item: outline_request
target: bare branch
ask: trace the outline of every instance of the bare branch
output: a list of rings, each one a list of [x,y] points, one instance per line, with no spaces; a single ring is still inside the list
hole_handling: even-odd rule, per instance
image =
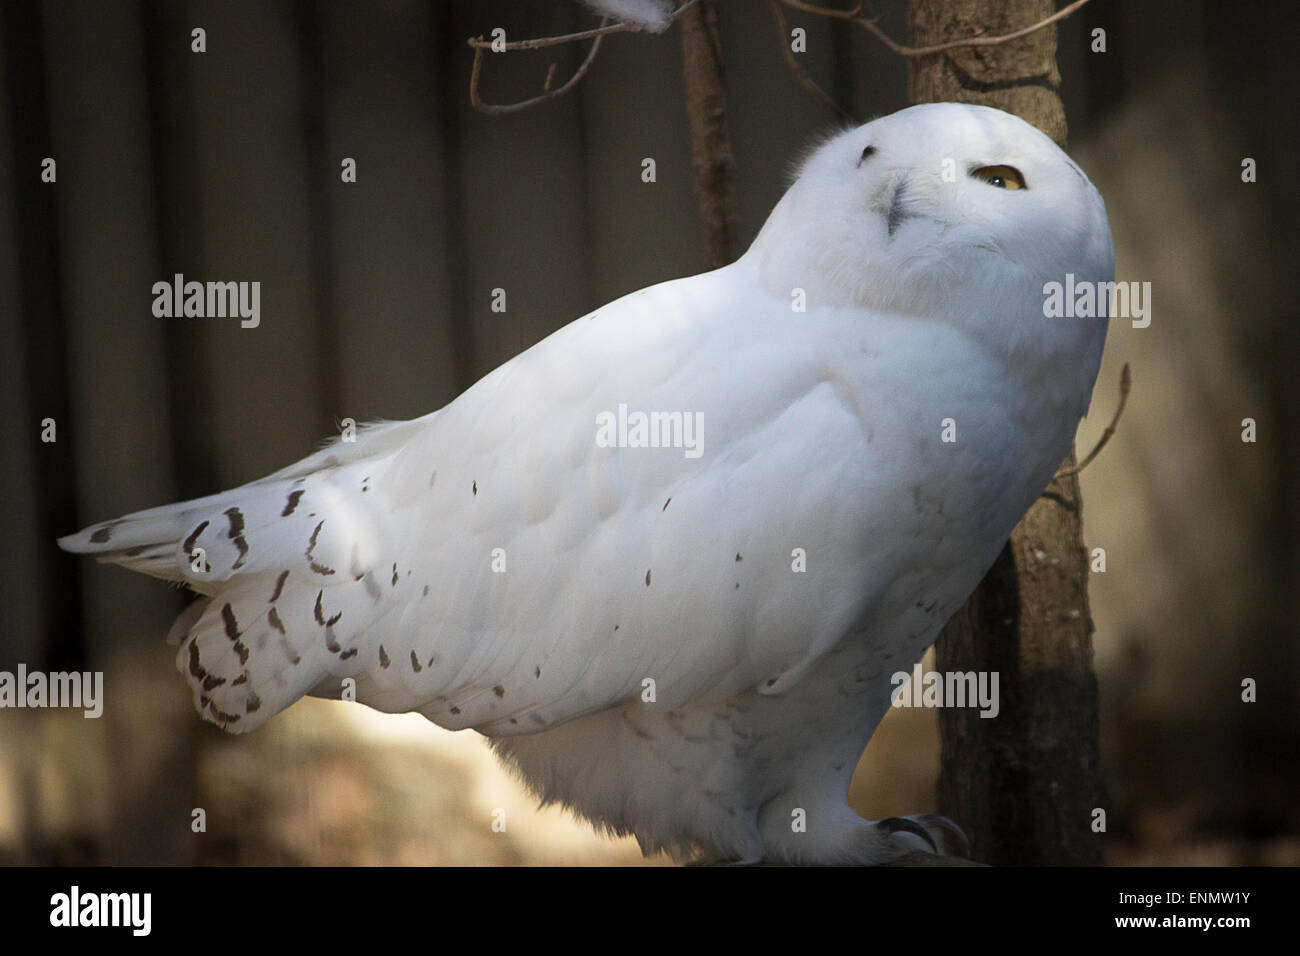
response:
[[[1055,13],[1029,26],[1011,33],[993,37],[977,36],[924,47],[910,47],[895,41],[878,26],[875,21],[860,16],[862,3],[850,10],[823,7],[800,0],[779,0],[792,9],[825,17],[842,20],[861,26],[893,52],[899,55],[910,57],[928,55],[952,49],[965,47],[998,45],[1030,34],[1068,16],[1087,4],[1091,0],[1076,0]]]
[[[851,10],[827,8],[804,2],[787,2],[787,0],[780,1],[795,9],[835,19],[852,20],[858,19],[864,4],[860,3]]]
[[[496,48],[501,51],[535,50],[589,39],[593,41],[587,56],[570,79],[558,88],[551,89],[556,65],[551,64],[541,94],[526,100],[508,104],[489,104],[482,101],[479,95],[479,81],[484,50],[493,50],[493,41],[485,40],[482,36],[470,38],[466,41],[474,51],[469,93],[471,104],[476,110],[491,115],[500,115],[513,113],[564,95],[582,79],[590,68],[603,38],[609,34],[645,31],[641,24],[625,21],[609,23],[609,17],[605,17],[598,28],[569,34],[507,42]],[[686,0],[667,17],[670,25],[700,0]]]
[[[478,92],[478,85],[484,47],[476,47],[471,71],[470,86],[470,100],[473,108],[489,115],[500,115],[514,113],[549,100],[562,96],[577,84],[588,71],[599,49],[603,36],[598,34],[592,43],[587,56],[572,76],[560,87],[546,91],[529,99],[509,104],[488,104],[481,101]]]
[[[799,83],[829,110],[842,120],[855,120],[852,116],[817,85],[800,67],[790,46],[788,25],[777,0],[769,0],[769,4],[777,24],[780,35],[780,45],[785,61]]]
[[[1093,461],[1115,433],[1118,422],[1125,408],[1131,385],[1130,365],[1126,362],[1122,370],[1120,384],[1120,400],[1113,418],[1092,450],[1081,462],[1074,466],[1062,469],[1053,476],[1053,480],[1077,474],[1085,468]]]
[[[569,34],[512,41],[501,44],[499,50],[503,52],[540,49],[590,39],[594,39],[610,34],[628,32],[642,32],[639,24],[623,21],[608,24],[609,17],[604,17],[600,27]],[[480,36],[467,39],[468,46],[477,49],[492,49],[493,42]],[[676,18],[676,11],[672,16]]]

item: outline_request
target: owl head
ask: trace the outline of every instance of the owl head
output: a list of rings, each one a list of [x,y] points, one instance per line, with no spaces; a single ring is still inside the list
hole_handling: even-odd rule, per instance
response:
[[[742,261],[769,293],[789,299],[793,288],[804,290],[808,307],[857,307],[883,314],[956,322],[1011,359],[1030,354],[1085,351],[1098,360],[1105,321],[1046,319],[1044,285],[1074,275],[1075,281],[1106,282],[1113,278],[1113,247],[1102,197],[1079,167],[1043,133],[1012,114],[979,105],[941,103],[915,106],[834,135],[811,152]]]

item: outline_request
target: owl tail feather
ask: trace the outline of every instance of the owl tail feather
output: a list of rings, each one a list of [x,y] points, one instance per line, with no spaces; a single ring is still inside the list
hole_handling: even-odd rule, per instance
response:
[[[188,586],[203,596],[185,609],[169,631],[169,641],[178,644],[177,666],[190,685],[200,715],[234,733],[250,730],[309,692],[338,695],[339,678],[360,669],[355,645],[367,620],[374,620],[374,596],[379,592],[376,522],[380,520],[378,494],[357,494],[380,480],[409,423],[386,423],[364,429],[355,444],[335,444],[271,476],[219,494],[136,512],[59,539],[61,548]]]

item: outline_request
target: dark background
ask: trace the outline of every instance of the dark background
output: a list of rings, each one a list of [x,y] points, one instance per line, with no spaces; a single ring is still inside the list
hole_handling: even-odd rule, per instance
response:
[[[587,29],[598,21],[575,2],[2,2],[0,18],[0,497],[0,669],[104,669],[108,700],[102,721],[56,712],[0,711],[0,862],[521,862],[613,860],[538,823],[534,843],[466,837],[480,757],[448,770],[417,726],[388,737],[339,722],[337,705],[305,703],[250,738],[230,741],[196,719],[162,638],[183,597],[163,584],[62,554],[53,539],[96,520],[249,481],[309,453],[345,419],[411,418],[441,406],[486,372],[577,316],[638,287],[701,270],[702,250],[692,193],[677,32],[609,36],[588,76],[571,95],[512,116],[488,117],[469,107],[470,38],[502,25],[511,40]],[[1153,323],[1142,331],[1114,321],[1093,409],[1078,442],[1086,450],[1111,414],[1120,364],[1132,363],[1135,389],[1117,438],[1083,477],[1088,545],[1107,548],[1108,570],[1091,578],[1111,815],[1106,851],[1111,862],[1300,863],[1300,560],[1297,556],[1297,366],[1296,12],[1293,3],[1095,0],[1060,25],[1058,57],[1072,152],[1108,200],[1120,279],[1153,282]],[[782,191],[790,165],[831,120],[789,75],[767,4],[729,0],[720,3],[740,242],[747,244]],[[786,10],[789,25],[809,30],[805,69],[859,120],[906,106],[906,62],[856,28]],[[936,761],[932,718],[891,713],[854,784],[854,806],[873,817],[929,809]],[[236,319],[155,319],[151,285],[180,271],[189,279],[261,281],[261,327],[244,331]],[[561,81],[587,51],[580,45],[487,57],[481,92],[492,103],[534,96],[553,61]],[[880,0],[881,27],[906,40],[901,0]],[[193,807],[209,808],[209,833],[196,838],[188,824]],[[1242,678],[1259,681],[1259,704],[1240,703]],[[342,158],[356,158],[358,182],[339,182]],[[1241,183],[1242,158],[1258,161],[1258,183]],[[193,27],[207,30],[207,53],[189,52]],[[1258,421],[1258,443],[1239,441],[1244,417]],[[57,184],[39,180],[44,157],[57,159]],[[642,158],[656,159],[657,183],[640,181]],[[1091,30],[1106,30],[1106,53],[1090,53]],[[495,287],[507,289],[508,312],[489,309]],[[55,419],[57,442],[39,440],[45,418]]]

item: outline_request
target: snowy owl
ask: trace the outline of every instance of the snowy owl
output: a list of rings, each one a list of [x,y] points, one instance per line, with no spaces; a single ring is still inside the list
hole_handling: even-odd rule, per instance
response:
[[[444,728],[478,730],[543,800],[561,802],[607,832],[635,835],[643,850],[717,861],[878,863],[931,844],[943,821],[924,816],[867,822],[845,804],[854,766],[890,703],[892,673],[909,670],[992,564],[1008,535],[1067,455],[1099,370],[1106,320],[1044,317],[1044,285],[1073,275],[1075,284],[1113,279],[1113,250],[1102,198],[1081,170],[1046,136],[1008,113],[968,104],[919,105],[834,135],[812,151],[747,252],[728,267],[638,290],[575,320],[483,378],[447,406],[415,421],[378,423],[270,476],[219,494],[131,514],[61,539],[62,547],[188,586],[199,594],[169,634],[200,715],[233,733],[251,731],[304,695],[349,696],[385,712],[418,712]]]

